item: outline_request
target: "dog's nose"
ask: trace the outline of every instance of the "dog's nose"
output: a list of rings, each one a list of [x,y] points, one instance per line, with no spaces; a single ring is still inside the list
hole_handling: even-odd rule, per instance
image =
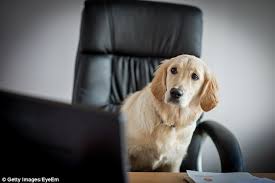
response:
[[[183,97],[183,91],[179,89],[175,88],[172,88],[170,91],[171,98],[172,97],[176,99],[179,99],[182,95]]]

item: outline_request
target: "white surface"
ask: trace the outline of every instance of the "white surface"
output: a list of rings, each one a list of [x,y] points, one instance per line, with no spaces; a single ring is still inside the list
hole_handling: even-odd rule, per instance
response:
[[[206,172],[202,172],[187,170],[187,172],[188,176],[192,178],[192,180],[196,183],[274,183],[275,181],[265,178],[260,178],[253,176],[250,174],[246,172],[242,172],[226,173],[218,173]]]

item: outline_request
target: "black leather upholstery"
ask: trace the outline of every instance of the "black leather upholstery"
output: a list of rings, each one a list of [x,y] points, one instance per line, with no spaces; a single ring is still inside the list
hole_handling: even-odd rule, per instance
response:
[[[78,68],[76,81],[78,93],[75,97],[75,102],[90,105],[107,107],[109,111],[116,106],[119,106],[120,104],[127,95],[143,88],[146,84],[150,82],[153,76],[154,69],[159,65],[161,58],[153,57],[144,57],[122,56],[113,55],[109,54],[103,55],[92,55],[82,54],[78,56],[81,63]]]
[[[75,72],[75,84],[73,98],[73,103],[78,103],[105,107],[109,110],[116,110],[116,106],[130,93],[143,88],[152,78],[154,70],[161,60],[185,53],[200,56],[201,48],[202,26],[202,14],[200,10],[194,7],[181,5],[162,3],[139,1],[86,1],[82,16],[82,21],[80,39]]]
[[[199,157],[201,152],[201,147],[207,136],[211,138],[215,145],[218,151],[220,157],[221,163],[221,172],[240,172],[245,170],[245,165],[243,161],[242,153],[238,142],[235,136],[227,129],[222,125],[214,121],[205,121],[198,124],[195,131],[190,145],[187,153],[187,157],[185,161],[181,166],[181,171],[185,171],[186,169],[193,170],[202,170],[201,163],[197,157]]]
[[[202,27],[202,14],[201,10],[195,7],[183,5],[143,1],[108,1],[86,1],[84,10],[83,10],[79,45],[76,62],[74,87],[73,96],[73,104],[79,104],[96,106],[111,111],[118,111],[121,103],[126,96],[131,93],[141,89],[151,81],[154,71],[161,60],[183,54],[190,54],[200,57],[201,53]],[[204,134],[210,135],[214,140],[220,153],[220,158],[227,158],[228,153],[233,153],[232,163],[222,163],[222,170],[229,171],[243,171],[242,156],[239,145],[233,135],[222,136],[223,134],[218,135],[216,125],[210,124],[208,125],[200,125],[202,128],[207,127]],[[197,163],[200,146],[203,140],[198,132],[199,127],[194,135],[193,140],[188,152],[192,152],[183,163],[181,171],[188,169],[198,169]],[[224,127],[217,128],[226,131]],[[220,145],[225,140],[224,145]]]
[[[182,54],[182,51],[199,56],[201,49],[201,38],[202,20],[201,11],[197,8],[189,6],[182,6],[174,4],[148,2],[142,1],[97,1],[87,1],[84,10],[82,20],[81,41],[80,48],[82,52],[89,53],[111,53],[119,55],[143,56],[166,57],[171,57],[177,55]]]

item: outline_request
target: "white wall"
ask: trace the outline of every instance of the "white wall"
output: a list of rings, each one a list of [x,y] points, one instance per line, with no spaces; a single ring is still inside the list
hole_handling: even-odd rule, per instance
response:
[[[0,88],[3,88],[52,99],[70,102],[72,93],[74,65],[78,43],[81,12],[84,0],[61,0],[57,1],[29,0],[7,0],[0,2],[0,41],[0,64]]]
[[[274,135],[275,131],[274,90],[274,17],[274,1],[252,1],[244,0],[240,1],[206,0],[171,0],[170,2],[182,3],[196,5],[202,9],[204,16],[203,46],[202,57],[217,75],[221,90],[220,94],[221,100],[219,107],[205,115],[205,119],[214,119],[225,125],[236,135],[240,142],[248,170],[256,172],[274,172],[275,166],[273,155],[275,151]],[[0,88],[61,101],[70,102],[72,93],[74,64],[78,40],[81,10],[83,6],[83,0],[65,0],[53,1],[29,0],[19,1],[1,1],[0,8]],[[203,155],[203,170],[214,171],[219,170],[218,156],[214,147],[208,140],[204,146]]]

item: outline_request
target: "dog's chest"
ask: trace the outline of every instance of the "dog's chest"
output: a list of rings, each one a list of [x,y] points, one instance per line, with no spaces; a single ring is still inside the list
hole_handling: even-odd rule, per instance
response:
[[[173,164],[177,161],[181,161],[185,155],[190,142],[192,137],[193,132],[195,128],[195,124],[184,128],[178,129],[177,127],[173,127],[162,129],[164,128],[156,129],[156,130],[155,134],[153,134],[155,138],[154,144],[151,144],[156,147],[155,156],[156,157],[154,161],[153,162],[153,168],[154,170],[154,166],[162,166],[166,164]]]

